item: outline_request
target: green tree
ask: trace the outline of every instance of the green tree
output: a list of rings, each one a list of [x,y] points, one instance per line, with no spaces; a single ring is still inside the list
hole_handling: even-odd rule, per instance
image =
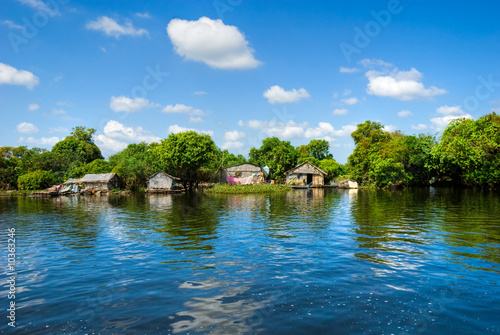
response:
[[[439,180],[446,180],[451,181],[455,184],[472,185],[482,186],[487,185],[496,185],[500,184],[500,117],[493,112],[482,117],[476,120],[462,118],[453,120],[443,133],[440,142],[434,150],[433,155],[436,161],[436,168]]]
[[[165,165],[168,171],[178,177],[183,181],[184,186],[190,190],[197,186],[200,180],[203,169],[211,166],[216,159],[218,150],[215,144],[210,136],[205,134],[199,134],[193,131],[188,131],[175,134],[170,134],[167,138],[162,140],[160,144],[154,148],[154,154],[163,165]]]
[[[330,145],[328,141],[323,139],[312,139],[307,146],[308,154],[308,156],[316,158],[317,160],[321,160],[329,158],[330,158],[331,160],[332,156],[329,152]]]
[[[126,188],[133,189],[141,188],[146,186],[149,176],[154,173],[165,170],[165,166],[161,166],[158,161],[155,160],[153,150],[158,144],[154,143],[150,144],[143,142],[136,144],[130,144],[123,150],[115,154],[109,158],[109,165],[112,169],[112,173],[117,173],[124,183]],[[101,162],[96,162],[94,168],[105,169],[106,165]]]
[[[284,172],[292,168],[297,164],[298,154],[297,149],[291,145],[289,141],[282,141],[275,137],[271,137],[263,140],[260,149],[252,148],[251,147],[249,155],[250,157],[249,162],[260,166],[269,166],[270,172],[274,179],[281,180],[284,178]]]
[[[18,178],[18,185],[19,189],[24,190],[40,190],[45,189],[53,185],[55,178],[52,172],[48,171],[37,170],[32,172],[22,175]]]
[[[345,170],[344,167],[337,162],[332,158],[327,158],[318,162],[318,167],[327,173],[326,177],[327,181],[330,181],[337,177],[345,174]]]

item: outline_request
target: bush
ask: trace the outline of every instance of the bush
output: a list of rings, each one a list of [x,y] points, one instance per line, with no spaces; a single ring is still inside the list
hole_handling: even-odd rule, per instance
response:
[[[18,179],[18,188],[24,190],[38,190],[45,189],[51,186],[55,182],[55,177],[52,171],[47,171],[38,170],[22,175]]]

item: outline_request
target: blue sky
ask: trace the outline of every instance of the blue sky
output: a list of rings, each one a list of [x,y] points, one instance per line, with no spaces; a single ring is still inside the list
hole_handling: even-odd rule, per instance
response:
[[[107,157],[131,143],[158,141],[171,133],[191,129],[210,134],[218,146],[246,155],[252,146],[259,146],[263,138],[277,136],[297,146],[316,138],[329,139],[333,157],[343,164],[354,148],[350,134],[358,124],[367,120],[379,121],[390,130],[400,130],[407,134],[427,133],[438,134],[451,119],[458,117],[477,118],[500,107],[500,27],[498,23],[499,3],[491,1],[480,5],[476,2],[426,1],[258,1],[236,0],[194,1],[92,1],[47,0],[3,0],[0,4],[0,146],[50,147],[68,135],[72,127],[81,125],[96,128],[95,142]]]

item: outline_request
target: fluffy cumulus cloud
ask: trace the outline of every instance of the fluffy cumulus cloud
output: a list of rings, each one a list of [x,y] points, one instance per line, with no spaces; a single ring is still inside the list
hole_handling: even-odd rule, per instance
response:
[[[247,121],[238,121],[239,126],[247,127],[254,130],[260,131],[265,136],[270,137],[275,136],[284,140],[290,140],[298,138],[321,138],[329,141],[333,141],[335,137],[340,137],[349,136],[357,127],[353,125],[344,125],[339,129],[335,129],[329,122],[319,122],[317,127],[311,127],[306,123],[298,124],[291,120],[285,123],[276,121],[270,121],[251,120]]]
[[[128,144],[133,143],[145,142],[149,143],[154,142],[158,142],[162,139],[158,137],[140,127],[132,127],[126,126],[115,120],[110,120],[105,126],[103,130],[103,134],[96,135],[94,138],[95,143],[100,147],[103,152],[110,153],[116,152],[122,150],[127,147]]]
[[[203,111],[199,109],[195,109],[194,107],[185,105],[183,104],[177,104],[175,105],[167,105],[162,111],[165,113],[175,113],[191,115],[197,115],[199,116],[204,115]]]
[[[214,134],[212,130],[200,130],[192,128],[188,128],[180,126],[176,124],[174,125],[173,125],[168,128],[168,132],[174,134],[189,131],[194,131],[200,134],[207,134],[211,136]]]
[[[245,144],[241,141],[246,137],[246,133],[240,131],[234,130],[233,131],[229,131],[225,133],[224,138],[223,149],[237,149],[242,148]]]
[[[457,116],[466,114],[466,112],[459,106],[450,106],[446,105],[436,109],[436,111],[438,114],[447,115],[455,115]]]
[[[39,78],[32,73],[28,71],[23,70],[19,70],[9,65],[0,62],[0,84],[14,85],[25,86],[29,89],[33,89],[37,85],[39,84]]]
[[[409,117],[413,115],[411,111],[407,110],[403,110],[399,112],[398,111],[398,116],[404,118]]]
[[[130,113],[132,112],[136,112],[140,110],[148,108],[159,107],[159,105],[150,102],[146,99],[142,98],[130,98],[123,96],[116,97],[112,96],[110,100],[110,108],[116,112],[126,112]]]
[[[138,29],[133,26],[131,22],[128,21],[123,24],[120,24],[115,20],[106,16],[102,16],[94,21],[88,22],[85,27],[89,30],[102,31],[105,35],[117,38],[123,35],[128,36],[140,36],[149,34],[147,30],[143,29]]]
[[[222,69],[248,69],[256,67],[261,63],[253,57],[254,50],[249,47],[249,43],[241,32],[235,26],[225,25],[220,19],[216,20],[212,20],[206,17],[201,17],[200,19],[193,21],[178,19],[174,19],[170,21],[167,27],[167,33],[174,47],[175,52],[186,59],[205,63],[213,68]]]
[[[401,71],[394,67],[392,70],[381,70],[383,71],[371,70],[367,71],[365,75],[368,78],[367,93],[371,95],[394,98],[399,100],[408,101],[418,99],[430,98],[437,95],[441,95],[448,92],[444,89],[438,88],[434,86],[429,87],[425,87],[421,81],[423,74],[414,68],[408,71]]]
[[[27,144],[29,145],[42,147],[44,148],[51,147],[61,140],[59,137],[43,137],[39,138],[29,137],[25,138],[21,136],[18,140],[19,143]]]
[[[466,113],[460,106],[450,106],[446,105],[438,108],[436,110],[437,113],[445,116],[431,118],[432,127],[437,131],[441,131],[445,129],[453,119],[462,118],[474,119],[471,115]]]
[[[267,97],[268,102],[272,104],[297,102],[301,99],[310,97],[309,93],[303,88],[297,89],[299,90],[293,89],[290,91],[286,91],[281,87],[275,84],[262,94],[266,99]]]
[[[22,122],[18,124],[16,128],[17,132],[28,134],[34,134],[38,132],[39,130],[34,124],[26,122]]]

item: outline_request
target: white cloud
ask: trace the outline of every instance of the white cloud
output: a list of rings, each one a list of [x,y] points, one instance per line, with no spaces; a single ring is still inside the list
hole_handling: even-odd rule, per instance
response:
[[[335,109],[332,113],[332,114],[337,115],[344,115],[348,113],[348,110],[346,109]]]
[[[392,67],[394,66],[390,63],[377,59],[364,59],[358,62],[360,64],[365,67],[369,68],[376,67]]]
[[[342,67],[342,65],[339,69],[339,72],[342,73],[355,73],[359,71],[359,69],[357,68],[352,68]]]
[[[240,140],[242,140],[246,137],[246,133],[235,130],[231,131],[229,131],[225,133],[224,138],[224,142],[222,148],[225,149],[236,149],[240,148],[244,146],[244,143]]]
[[[21,3],[27,5],[36,10],[38,10],[46,13],[51,16],[56,16],[60,14],[57,8],[58,7],[52,8],[44,2],[40,0],[17,0]],[[52,1],[51,4],[54,5],[55,1]]]
[[[353,97],[349,98],[347,98],[340,100],[346,104],[351,105],[353,105],[359,102],[359,100],[357,98]]]
[[[448,115],[441,117],[439,117],[431,118],[430,122],[431,121],[435,130],[440,131],[444,130],[452,120],[460,118],[474,119],[473,118],[472,116],[468,114],[458,116],[454,115]]]
[[[336,130],[329,122],[319,122],[317,127],[309,127],[307,123],[297,124],[291,120],[285,123],[274,121],[270,121],[250,120],[245,122],[241,120],[237,123],[241,126],[245,126],[251,129],[259,131],[265,136],[270,137],[275,136],[284,140],[289,140],[297,138],[322,138],[330,141],[334,140],[333,137],[338,137],[349,136],[356,128],[356,126],[350,125],[341,126],[343,128]]]
[[[39,84],[39,78],[32,73],[28,71],[22,70],[18,70],[15,68],[4,63],[0,63],[0,84],[15,85],[25,85],[28,89],[32,89]]]
[[[162,111],[165,113],[175,113],[191,115],[204,115],[204,113],[202,110],[193,108],[192,106],[188,106],[183,104],[177,104],[175,105],[167,105]]]
[[[105,152],[116,152],[122,150],[127,147],[128,144],[133,143],[145,142],[149,143],[154,142],[158,142],[162,139],[158,137],[140,127],[128,127],[115,120],[110,120],[105,126],[103,130],[103,134],[96,135],[94,139],[96,144]]]
[[[491,101],[490,100],[490,104],[495,105],[500,105],[500,99],[495,100]]]
[[[205,95],[208,93],[204,91],[197,91],[192,94],[197,95]]]
[[[202,117],[198,117],[190,116],[189,121],[191,123],[199,123],[204,122],[204,119]]]
[[[422,73],[413,68],[409,71],[399,71],[396,67],[390,72],[382,72],[371,70],[365,74],[369,81],[367,88],[367,93],[371,95],[394,98],[400,100],[407,101],[417,99],[430,98],[434,96],[447,93],[446,89],[441,89],[434,86],[427,88],[426,89],[421,81]]]
[[[403,110],[399,112],[398,111],[398,116],[404,118],[409,117],[413,115],[411,111],[407,110]]]
[[[121,25],[113,19],[106,16],[100,16],[97,20],[87,23],[85,27],[89,30],[102,31],[108,36],[112,36],[118,38],[123,35],[130,36],[136,36],[149,35],[148,31],[144,29],[138,29],[133,26],[131,22],[127,21],[124,25]]]
[[[388,132],[393,132],[397,130],[398,130],[396,126],[392,125],[387,125],[383,127],[382,130]]]
[[[345,89],[343,93],[344,96],[347,96],[351,94],[353,92],[351,90],[347,89]]]
[[[143,19],[147,19],[151,18],[151,15],[150,14],[146,12],[147,13],[135,13],[134,15],[138,17]]]
[[[1,24],[5,25],[12,29],[16,29],[21,30],[23,29],[23,26],[17,24],[12,21],[8,20],[2,20],[4,21],[0,21],[0,25]]]
[[[463,115],[467,113],[459,106],[450,106],[446,105],[436,109],[436,111],[438,114],[447,115]]]
[[[159,105],[150,102],[146,99],[142,98],[134,98],[134,99],[123,96],[116,97],[112,96],[110,100],[110,108],[116,112],[126,112],[130,113],[132,112],[136,112],[140,110],[148,108],[159,107]]]
[[[189,131],[194,131],[200,134],[207,134],[211,136],[213,136],[213,131],[209,130],[198,130],[198,129],[182,127],[176,124],[169,127],[168,130],[169,133],[175,133],[173,134]]]
[[[290,91],[286,91],[281,87],[277,85],[274,85],[264,92],[263,96],[268,99],[268,102],[272,104],[281,103],[287,103],[296,102],[301,99],[310,97],[309,93],[303,88],[297,89],[299,90],[293,89]]]
[[[20,137],[17,142],[23,143],[40,146],[47,146],[51,147],[52,146],[61,140],[60,138],[56,137],[43,137],[39,138],[29,137],[28,138]]]
[[[423,124],[418,124],[417,126],[411,125],[411,128],[415,130],[423,130],[427,128],[427,125]]]
[[[21,133],[32,134],[34,134],[38,132],[39,130],[34,124],[25,122],[22,122],[17,125],[16,130]]]
[[[241,32],[234,26],[225,25],[221,20],[212,20],[206,17],[201,17],[199,20],[193,21],[178,19],[174,19],[170,21],[167,27],[167,32],[172,42],[176,53],[188,60],[203,62],[213,68],[222,69],[248,69],[257,67],[261,63],[253,57],[254,50],[248,46],[249,43]]]
[[[29,103],[28,110],[30,111],[34,111],[39,109],[41,107],[38,104],[34,103],[30,104]]]

